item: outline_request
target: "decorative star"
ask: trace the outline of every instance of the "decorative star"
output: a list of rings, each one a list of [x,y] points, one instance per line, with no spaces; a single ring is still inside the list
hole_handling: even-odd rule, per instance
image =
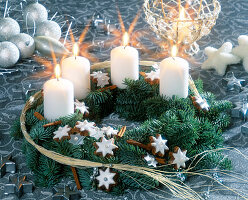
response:
[[[205,53],[208,57],[208,58],[202,65],[202,69],[215,69],[219,75],[223,76],[225,73],[227,66],[227,65],[236,64],[240,62],[240,58],[239,57],[232,54],[231,55],[232,49],[232,44],[229,42],[227,42],[223,44],[221,48],[217,49],[212,47],[209,47],[205,48]]]
[[[52,138],[55,139],[60,140],[65,137],[69,137],[69,133],[68,132],[72,129],[67,125],[63,127],[59,127],[57,131],[54,132],[54,135],[56,135]]]
[[[104,131],[97,127],[94,127],[94,129],[90,129],[90,132],[89,130],[90,137],[93,137],[97,140],[103,137],[104,137]]]
[[[150,73],[146,73],[146,79],[150,79],[152,81],[161,79],[160,78],[160,70],[159,69],[155,71],[151,71]]]
[[[158,163],[155,158],[155,157],[149,154],[146,154],[148,155],[143,158],[146,160],[146,161],[149,167],[150,166],[154,166],[152,167],[156,168]]]
[[[106,189],[108,192],[115,184],[116,186],[116,182],[115,180],[117,173],[113,172],[110,171],[110,168],[106,168],[106,170],[105,171],[100,169],[99,172],[99,176],[96,177],[96,179],[98,182],[98,187],[102,189]]]
[[[95,128],[95,123],[93,122],[89,122],[86,120],[85,120],[82,122],[78,121],[76,125],[76,128],[80,129],[80,131],[90,131],[90,130]]]
[[[152,151],[154,155],[158,153],[162,154],[160,155],[163,156],[164,156],[166,150],[170,150],[169,149],[166,144],[167,142],[167,140],[163,139],[161,135],[159,134],[158,133],[156,137],[151,136],[150,139],[152,148],[153,146]]]
[[[241,90],[242,86],[241,82],[243,82],[246,80],[244,79],[237,79],[232,71],[232,76],[230,77],[224,78],[224,80],[228,81],[227,85],[227,89],[228,91],[232,91],[236,89],[235,88],[239,89],[239,91]]]
[[[24,176],[20,178],[19,174],[17,175],[9,176],[9,181],[10,183],[5,185],[5,194],[16,194],[18,197],[19,198],[25,193],[32,193],[33,189],[33,183],[29,182],[26,181],[26,176]]]
[[[76,99],[75,103],[74,101],[75,109],[78,110],[83,114],[86,114],[84,113],[88,114],[89,113],[88,109],[90,108],[86,106],[84,102],[81,102]]]
[[[96,149],[95,153],[104,157],[108,155],[114,155],[113,149],[114,150],[119,148],[114,144],[114,139],[112,138],[108,140],[104,137],[101,140],[101,142],[98,142],[94,143],[94,145],[96,148]]]
[[[1,174],[1,178],[7,173],[15,173],[16,171],[16,165],[12,160],[11,162],[11,158],[12,156],[10,155],[4,158],[3,158],[1,154],[1,164],[0,168]]]
[[[100,130],[104,131],[105,134],[109,137],[113,136],[118,134],[118,130],[114,130],[112,127],[108,126],[109,127],[104,127]]]
[[[55,188],[54,186],[53,191],[53,193],[52,200],[69,200],[80,199],[81,196],[79,191],[72,191],[69,186],[64,186],[64,188]]]
[[[92,79],[97,81],[97,86],[100,86],[102,88],[106,85],[110,84],[109,83],[110,78],[108,77],[108,73],[102,73],[102,71],[96,71],[98,72],[93,72],[93,74],[91,74],[91,77],[94,78]]]
[[[182,150],[178,147],[176,147],[175,150],[176,153],[172,153],[172,160],[171,164],[174,164],[176,169],[179,169],[181,167],[185,168],[186,166],[185,161],[186,163],[189,159],[190,158],[186,157],[187,150],[183,151],[180,151]]]
[[[239,36],[238,40],[239,46],[235,47],[234,49],[233,47],[232,53],[237,56],[241,58],[243,61],[243,65],[245,70],[248,72],[248,36],[246,35],[243,35]]]
[[[85,136],[81,136],[78,132],[78,134],[71,134],[70,137],[69,143],[73,144],[74,145],[80,145],[84,144],[84,140]]]

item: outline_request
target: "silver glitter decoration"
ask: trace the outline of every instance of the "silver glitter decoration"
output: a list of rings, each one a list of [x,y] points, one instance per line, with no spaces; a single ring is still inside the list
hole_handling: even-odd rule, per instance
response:
[[[53,21],[48,20],[50,21],[45,21],[38,24],[37,23],[36,36],[46,36],[51,37],[57,40],[59,40],[61,37],[61,30],[60,26],[55,22]]]
[[[16,171],[16,164],[12,161],[11,160],[11,155],[8,156],[4,158],[1,155],[1,164],[0,168],[1,174],[1,178],[7,173],[15,173]]]
[[[64,184],[64,188],[55,188],[54,186],[53,191],[53,193],[52,200],[75,200],[80,199],[80,195],[81,196],[79,191],[72,191],[69,186],[65,186]]]
[[[227,81],[227,91],[232,91],[236,90],[240,92],[241,88],[242,90],[242,84],[240,84],[246,80],[242,79],[237,79],[234,74],[233,71],[230,77],[227,77],[223,79]]]
[[[209,111],[210,107],[205,98],[203,98],[200,96],[195,96],[195,102],[199,107],[202,111],[206,112]]]
[[[9,40],[11,42],[15,44],[18,48],[19,49],[21,58],[28,58],[32,56],[35,50],[35,46],[34,39],[30,36],[29,35],[24,33],[21,33],[11,37]]]
[[[19,174],[18,175],[14,175],[9,177],[9,183],[5,185],[5,189],[4,194],[14,194],[18,196],[19,199],[23,194],[28,193],[32,193],[33,189],[33,183],[26,181],[26,176],[24,176],[20,177]]]
[[[84,144],[84,140],[85,136],[81,136],[80,134],[74,134],[76,135],[71,134],[70,136],[71,140],[70,138],[69,143],[73,144],[74,145],[80,145]]]
[[[24,15],[24,20],[28,26],[33,27],[34,25],[47,20],[48,16],[48,13],[45,7],[37,2],[38,3],[34,3],[27,6],[24,10],[23,17]]]
[[[10,42],[5,42],[7,41],[0,43],[0,67],[4,67],[3,68],[12,66],[18,62],[20,54],[18,49],[16,45]]]
[[[15,35],[20,33],[20,27],[17,21],[13,19],[8,17],[9,18],[4,18],[0,20],[0,41],[6,41],[11,37]]]
[[[56,57],[62,57],[68,54],[69,54],[69,52],[64,46],[62,43],[52,38],[44,36],[38,36],[34,38],[35,42],[36,50],[37,50],[44,56],[52,57],[51,56],[51,52],[53,51]]]

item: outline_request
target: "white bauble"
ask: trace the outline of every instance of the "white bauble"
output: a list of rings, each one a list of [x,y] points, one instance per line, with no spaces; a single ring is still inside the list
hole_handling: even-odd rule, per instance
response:
[[[41,22],[46,21],[48,17],[48,13],[45,7],[42,5],[38,3],[34,3],[29,5],[24,9],[24,20],[27,24],[28,26],[33,27],[35,21],[35,24],[37,24]]]
[[[47,21],[42,22],[38,24],[37,23],[36,36],[46,36],[51,37],[57,40],[59,40],[61,37],[61,29],[60,27],[56,22],[47,20]]]
[[[10,42],[4,41],[6,42],[0,42],[0,67],[4,67],[4,68],[12,66],[16,63],[19,59],[20,54],[18,49],[16,45]]]
[[[29,35],[24,33],[21,33],[11,37],[9,40],[11,42],[15,44],[18,48],[19,49],[21,58],[28,58],[32,56],[35,50],[35,43],[33,38]]]
[[[20,27],[17,21],[11,18],[7,17],[8,18],[4,18],[0,20],[0,41],[6,41],[12,36],[20,33]]]

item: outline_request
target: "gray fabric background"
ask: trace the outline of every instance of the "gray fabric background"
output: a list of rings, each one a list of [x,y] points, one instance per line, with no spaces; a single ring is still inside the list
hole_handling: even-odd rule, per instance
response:
[[[28,180],[33,180],[32,174],[25,164],[25,157],[21,152],[21,141],[14,141],[9,134],[9,130],[14,119],[18,118],[25,102],[23,96],[23,86],[25,89],[30,82],[33,88],[39,89],[42,85],[51,75],[51,71],[47,70],[43,72],[43,68],[32,60],[22,60],[14,68],[20,71],[10,75],[4,76],[0,74],[0,154],[4,156],[11,153],[17,165],[17,171],[28,176]],[[205,85],[205,89],[215,93],[219,99],[227,99],[236,104],[240,104],[240,94],[226,92],[226,82],[213,71],[201,71],[200,66],[205,57],[202,50],[209,45],[218,48],[225,42],[229,41],[236,45],[238,36],[242,34],[247,34],[248,18],[248,0],[220,0],[222,7],[222,11],[216,25],[208,36],[203,38],[198,42],[201,50],[194,58],[191,62],[191,75],[195,78],[200,78],[204,80]],[[96,10],[100,11],[114,23],[118,23],[117,14],[114,4],[118,4],[127,28],[137,12],[143,4],[143,0],[67,0],[45,0],[47,1],[39,1],[44,4],[49,11],[49,17],[51,18],[55,12],[59,12],[58,16],[74,15],[77,26],[72,29],[77,31],[77,35],[81,32],[83,19],[92,15]],[[112,196],[101,191],[87,191],[83,189],[81,192],[83,199],[103,199],[107,200],[112,199],[140,199],[147,200],[160,198],[154,194],[170,199],[170,196],[160,191],[133,191],[129,190],[122,196]],[[224,135],[226,147],[235,147],[243,153],[248,155],[248,137],[240,133],[240,126],[244,123],[240,120],[234,119],[232,125]],[[231,192],[219,191],[210,191],[218,187],[204,187],[201,185],[212,185],[212,182],[200,177],[196,177],[187,181],[188,184],[194,187],[206,197],[210,199],[241,199]],[[239,173],[246,177],[248,172],[247,167],[248,161],[233,152],[227,151],[226,154],[233,162],[234,172]],[[51,199],[52,195],[51,189],[41,188],[35,187],[33,194],[25,194],[21,199]],[[224,184],[236,189],[240,192],[247,192],[248,185],[225,175],[220,177]],[[120,124],[127,124],[130,128],[138,124],[126,122],[125,120],[119,119],[117,115],[112,114],[104,120],[105,124],[113,125]],[[11,9],[10,16],[19,20],[22,24],[20,7],[18,1],[10,0]],[[16,195],[4,195],[3,193],[6,182],[7,184],[9,173],[0,179],[0,199],[17,199]],[[233,71],[238,78],[243,78],[247,80],[248,76],[241,65],[228,66],[228,71]],[[149,26],[145,21],[143,12],[138,22],[135,30],[150,32]],[[98,49],[95,54],[101,60],[109,59],[109,53],[112,47]],[[143,38],[144,42],[148,48],[155,52],[158,48],[151,42]],[[95,39],[96,42],[108,39],[112,36],[98,35]],[[75,187],[74,181],[65,179],[63,182]],[[91,42],[94,34],[90,32],[85,40]],[[141,52],[141,59],[154,59]],[[1,12],[6,1],[0,0]],[[64,18],[57,17],[55,21],[62,22]],[[247,90],[245,90],[241,93],[245,94]],[[155,60],[160,61],[162,58]],[[69,16],[68,19],[73,19]],[[209,191],[209,196],[206,192]]]

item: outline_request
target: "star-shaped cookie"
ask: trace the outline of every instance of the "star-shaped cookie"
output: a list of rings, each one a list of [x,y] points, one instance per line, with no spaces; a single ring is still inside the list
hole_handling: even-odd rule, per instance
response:
[[[156,137],[151,136],[150,139],[151,144],[152,148],[152,152],[155,156],[155,154],[159,154],[159,156],[163,157],[165,153],[166,150],[170,150],[169,149],[166,144],[167,142],[167,140],[163,139],[161,135],[159,134],[157,134]]]
[[[101,142],[95,142],[94,145],[96,148],[95,154],[98,155],[102,156],[103,157],[109,156],[113,156],[114,154],[113,150],[119,149],[118,148],[114,143],[114,139],[112,138],[108,140],[104,137],[101,139]]]
[[[170,156],[170,163],[174,165],[175,169],[179,169],[180,167],[185,168],[186,166],[185,162],[186,162],[190,159],[186,156],[187,150],[182,151],[179,147],[175,147],[174,152],[176,153],[172,153],[171,151]]]
[[[234,49],[233,47],[232,53],[237,56],[241,58],[243,61],[243,65],[245,70],[248,72],[248,36],[246,35],[243,35],[239,36],[238,40],[239,46],[235,47]]]
[[[84,102],[81,102],[76,99],[74,103],[76,111],[77,110],[78,110],[83,114],[89,114],[89,110],[88,112],[89,107],[86,106]]]
[[[60,140],[65,138],[69,138],[69,131],[72,129],[67,125],[63,127],[59,127],[57,131],[54,132],[54,136],[53,139],[56,140]]]
[[[211,47],[209,47],[205,48],[205,53],[208,57],[208,58],[202,65],[202,69],[206,69],[204,70],[211,69],[215,69],[218,74],[222,76],[225,74],[227,66],[232,64],[236,64],[240,62],[240,58],[237,56],[232,54],[232,45],[230,42],[226,42],[218,49]]]
[[[104,131],[104,132],[107,136],[108,137],[114,136],[117,135],[118,131],[119,130],[114,130],[112,127],[108,126],[109,127],[104,127],[100,130]]]
[[[117,173],[116,172],[112,172],[111,173],[110,168],[106,168],[106,170],[105,171],[100,169],[99,172],[99,176],[96,177],[96,179],[98,182],[98,186],[100,189],[104,189],[108,191],[110,191],[111,187],[112,187],[117,184],[116,179],[115,181]]]

